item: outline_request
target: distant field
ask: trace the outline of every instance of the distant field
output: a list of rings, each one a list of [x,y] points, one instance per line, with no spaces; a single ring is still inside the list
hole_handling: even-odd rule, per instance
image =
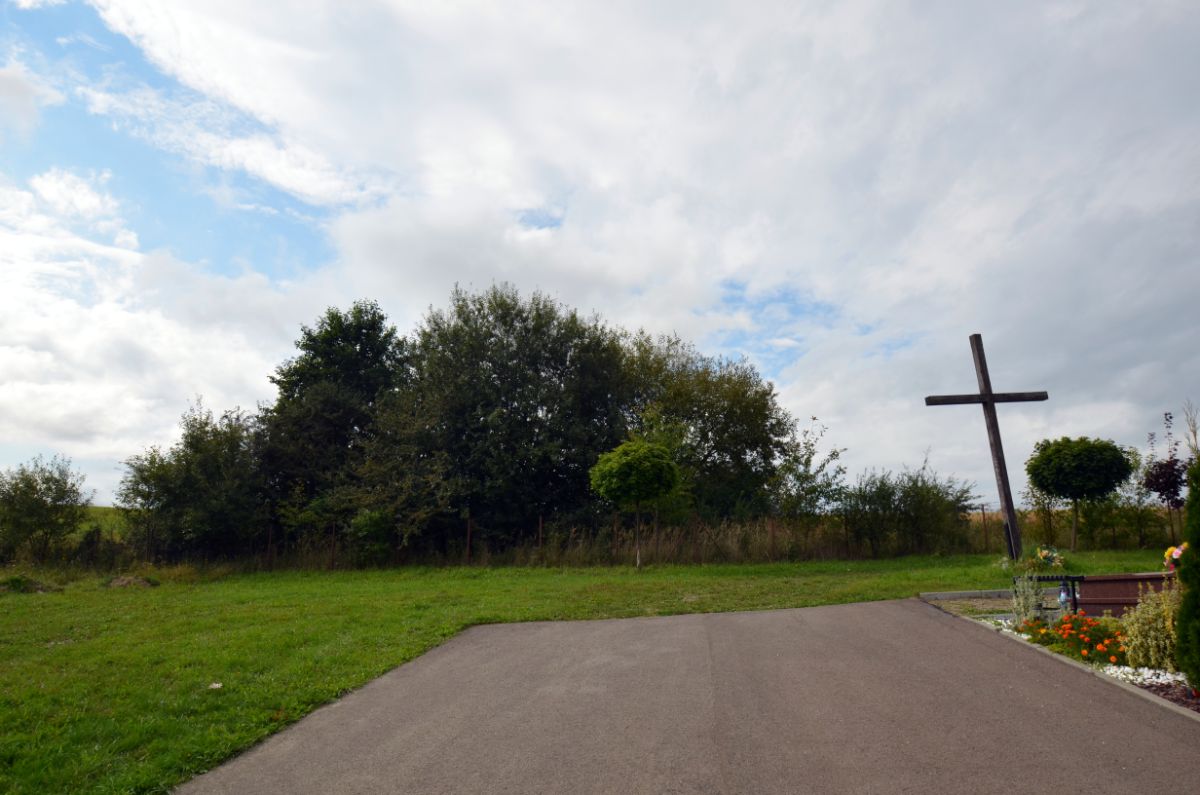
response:
[[[739,566],[657,567],[637,573],[627,568],[557,570],[530,568],[409,569],[354,572],[290,572],[238,575],[212,580],[188,568],[149,573],[163,581],[156,588],[108,588],[94,576],[62,582],[61,592],[0,593],[0,792],[161,792],[239,752],[298,718],[475,624],[535,620],[585,619],[777,608],[907,597],[922,591],[1006,587],[1011,580],[989,555]],[[1073,554],[1073,569],[1087,573],[1156,569],[1160,552]],[[24,572],[50,582],[54,573]]]

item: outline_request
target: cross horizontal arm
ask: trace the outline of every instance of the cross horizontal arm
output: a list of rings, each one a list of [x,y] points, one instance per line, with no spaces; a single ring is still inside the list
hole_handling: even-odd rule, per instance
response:
[[[1044,391],[1033,392],[995,393],[990,395],[974,394],[927,396],[925,400],[926,406],[970,404],[1044,401],[1048,399],[1048,393]]]

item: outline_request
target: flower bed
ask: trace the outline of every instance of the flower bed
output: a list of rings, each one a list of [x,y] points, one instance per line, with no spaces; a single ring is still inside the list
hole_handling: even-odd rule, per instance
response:
[[[1119,621],[1110,617],[1096,619],[1082,610],[1077,613],[1068,613],[1050,625],[1039,619],[1030,620],[1018,627],[1008,620],[990,622],[1005,633],[1094,666],[1104,674],[1136,686],[1185,708],[1200,713],[1200,694],[1190,686],[1183,674],[1148,668],[1134,668],[1126,664],[1125,634]]]

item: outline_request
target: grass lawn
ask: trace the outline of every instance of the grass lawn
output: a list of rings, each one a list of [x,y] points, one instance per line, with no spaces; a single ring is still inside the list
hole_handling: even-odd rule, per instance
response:
[[[850,562],[650,568],[638,574],[629,569],[409,569],[355,572],[292,572],[233,575],[214,580],[166,574],[160,587],[111,589],[94,575],[66,582],[60,592],[0,594],[0,792],[159,792],[211,767],[315,709],[475,624],[538,620],[584,619],[776,608],[907,597],[921,591],[1008,587],[1011,578],[990,555]],[[1156,570],[1160,552],[1073,553],[1071,571],[1086,573]],[[41,580],[54,580],[53,572],[24,572]]]

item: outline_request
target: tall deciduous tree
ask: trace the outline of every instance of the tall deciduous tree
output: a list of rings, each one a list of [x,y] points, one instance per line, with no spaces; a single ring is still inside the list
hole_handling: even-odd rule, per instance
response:
[[[1123,450],[1111,441],[1084,437],[1074,438],[1063,437],[1057,440],[1043,440],[1037,443],[1033,453],[1026,463],[1026,471],[1032,484],[1044,492],[1071,502],[1073,511],[1071,551],[1076,550],[1078,535],[1080,502],[1085,501],[1100,500],[1114,492],[1133,472],[1133,465]]]
[[[9,559],[22,549],[26,549],[34,561],[41,563],[49,561],[66,538],[84,521],[92,496],[83,490],[84,476],[72,470],[69,459],[55,456],[48,461],[38,456],[30,462],[0,473],[0,561]]]
[[[599,453],[614,446],[625,432],[622,412],[625,377],[619,337],[596,320],[583,318],[537,292],[525,300],[513,288],[502,284],[477,295],[455,289],[448,310],[430,312],[414,337],[412,381],[401,397],[411,404],[410,414],[428,425],[429,445],[444,453],[451,503],[461,520],[481,524],[482,535],[502,545],[521,541],[543,514],[576,512],[587,505],[587,471]]]
[[[694,489],[697,510],[707,519],[763,514],[770,509],[771,484],[781,460],[794,450],[796,423],[779,404],[773,386],[748,362],[706,357],[676,337],[653,338],[641,333],[626,340],[628,370],[635,397],[628,407],[628,420],[635,433],[641,433],[648,415],[683,429],[676,460]]]
[[[278,388],[278,399],[263,415],[265,434],[264,463],[270,494],[285,527],[294,531],[327,534],[332,564],[338,539],[354,511],[350,494],[362,456],[362,445],[371,435],[378,402],[397,388],[405,377],[405,344],[376,302],[359,300],[346,311],[330,307],[313,327],[304,327],[296,346],[301,353],[279,366],[271,380]]]
[[[641,504],[665,495],[675,488],[679,480],[679,469],[664,446],[640,440],[632,440],[623,443],[613,450],[601,455],[590,471],[589,476],[592,489],[606,499],[618,506],[632,506],[635,512],[635,546],[636,566],[640,569]]]

